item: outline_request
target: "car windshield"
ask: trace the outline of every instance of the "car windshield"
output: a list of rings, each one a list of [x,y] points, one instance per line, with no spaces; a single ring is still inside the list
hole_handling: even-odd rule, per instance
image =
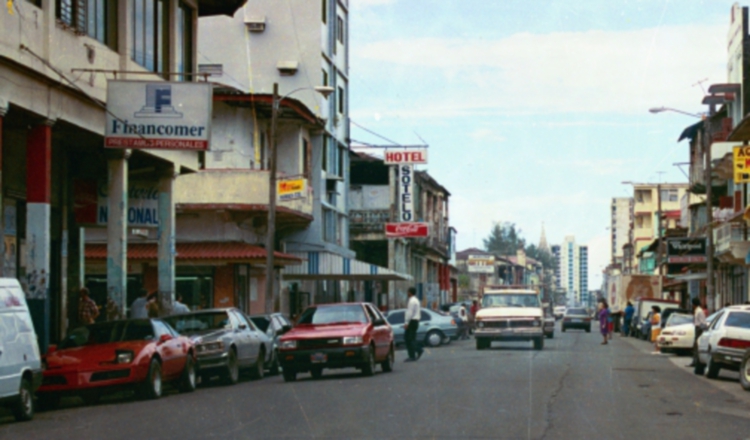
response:
[[[729,313],[724,323],[724,326],[729,327],[733,327],[746,329],[750,329],[750,313],[738,311],[734,311]]]
[[[270,322],[268,318],[264,316],[249,316],[250,319],[260,331],[265,333],[268,329],[270,325]]]
[[[587,313],[585,309],[581,308],[570,308],[572,309],[567,309],[566,314],[567,315],[587,315]]]
[[[298,324],[329,324],[352,323],[367,323],[368,321],[362,306],[358,305],[341,305],[337,306],[310,307],[299,317]]]
[[[666,323],[666,327],[686,324],[693,324],[693,316],[685,314],[671,314],[668,319]]]
[[[119,321],[95,324],[77,328],[70,332],[61,342],[59,346],[61,349],[118,342],[147,340],[152,340],[154,337],[154,331],[152,323],[148,320],[134,320],[132,321]]]
[[[230,322],[227,312],[221,311],[216,312],[196,313],[175,316],[164,319],[177,331],[182,334],[190,334],[203,332],[213,330],[218,330],[230,328]]]
[[[482,300],[482,307],[540,307],[540,304],[538,296],[534,294],[485,294]]]

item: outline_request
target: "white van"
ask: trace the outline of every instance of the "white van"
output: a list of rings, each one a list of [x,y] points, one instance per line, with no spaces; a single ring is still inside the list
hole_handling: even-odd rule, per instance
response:
[[[33,393],[41,384],[42,372],[40,355],[37,338],[21,286],[16,279],[8,278],[0,278],[0,405],[10,407],[18,421],[30,420],[34,415]]]

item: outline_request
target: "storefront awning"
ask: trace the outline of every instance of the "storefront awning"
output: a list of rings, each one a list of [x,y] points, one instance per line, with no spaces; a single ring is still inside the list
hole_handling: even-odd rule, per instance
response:
[[[672,279],[676,281],[695,281],[707,279],[707,275],[704,271],[703,273],[695,273],[675,275],[674,276],[668,275],[668,278]]]
[[[303,264],[285,268],[283,275],[285,279],[296,280],[339,280],[362,281],[374,280],[393,281],[408,281],[413,279],[410,275],[398,272],[359,260],[347,258],[328,252],[300,252],[291,254],[296,257],[307,261]]]
[[[176,243],[176,258],[177,263],[186,261],[195,262],[209,262],[214,264],[218,262],[233,263],[246,263],[265,264],[266,250],[262,247],[250,244],[237,242],[200,242],[196,243]],[[128,261],[138,261],[142,262],[157,261],[158,248],[156,243],[142,243],[132,244],[127,245]],[[86,244],[85,253],[86,261],[107,260],[107,244]],[[275,264],[279,266],[297,265],[301,263],[302,259],[296,256],[279,252],[274,252]]]

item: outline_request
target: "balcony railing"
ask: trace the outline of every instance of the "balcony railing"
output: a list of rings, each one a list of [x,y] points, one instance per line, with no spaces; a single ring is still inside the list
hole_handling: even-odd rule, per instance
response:
[[[350,227],[355,230],[366,231],[376,231],[385,232],[385,223],[390,222],[390,211],[386,209],[379,210],[350,210],[349,213]]]
[[[745,225],[737,223],[724,223],[714,229],[714,238],[715,254],[722,254],[731,251],[733,243],[746,242],[748,241],[748,231]]]

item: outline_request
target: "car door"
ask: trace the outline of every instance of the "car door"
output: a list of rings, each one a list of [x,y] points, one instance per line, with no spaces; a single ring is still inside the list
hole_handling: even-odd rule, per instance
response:
[[[246,353],[249,360],[253,364],[257,362],[258,357],[263,340],[260,330],[241,313],[234,311],[233,312],[239,323],[240,335],[244,340],[246,347]]]
[[[714,319],[708,329],[702,333],[698,340],[698,348],[699,358],[702,363],[705,363],[707,360],[707,355],[709,346],[715,346],[712,342],[713,336],[717,334],[724,317],[725,313],[721,311]]]
[[[432,324],[432,318],[430,314],[424,310],[420,310],[420,322],[417,333],[417,339],[422,340],[424,339]]]
[[[389,334],[387,325],[380,315],[379,315],[370,304],[364,304],[365,308],[370,321],[373,325],[373,337],[376,349],[376,356],[379,360],[386,356],[388,352]],[[382,320],[383,321],[377,326],[377,322]]]
[[[405,331],[404,327],[405,315],[405,311],[400,310],[391,312],[387,316],[387,320],[391,326],[393,333],[395,342],[398,344],[403,344],[405,341]]]
[[[228,326],[227,330],[228,334],[233,341],[237,351],[238,362],[242,366],[250,365],[255,361],[255,357],[257,354],[253,355],[252,351],[250,338],[247,326],[241,324],[238,316],[233,311],[227,310],[228,320]]]

